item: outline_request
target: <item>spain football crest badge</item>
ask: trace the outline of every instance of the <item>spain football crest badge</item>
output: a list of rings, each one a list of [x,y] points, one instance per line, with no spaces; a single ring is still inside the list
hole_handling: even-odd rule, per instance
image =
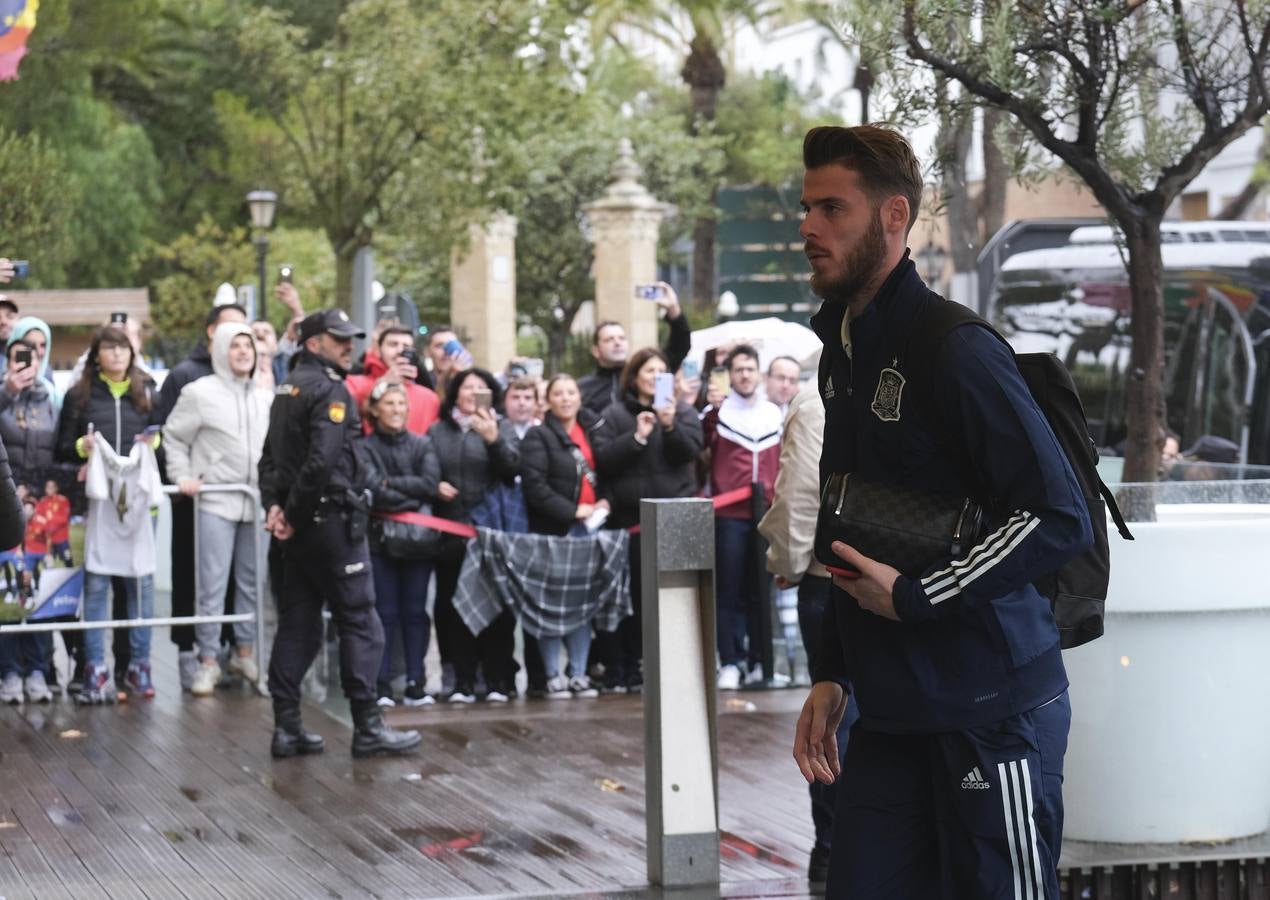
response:
[[[878,383],[871,406],[872,411],[881,421],[888,422],[899,421],[901,412],[901,404],[902,394],[906,381],[903,375],[894,368],[887,367],[881,370]]]

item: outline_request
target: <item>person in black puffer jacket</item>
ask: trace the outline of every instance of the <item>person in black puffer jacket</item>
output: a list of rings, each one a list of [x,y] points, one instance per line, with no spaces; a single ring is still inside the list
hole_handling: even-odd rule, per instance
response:
[[[371,556],[377,608],[385,632],[385,648],[376,689],[381,707],[394,705],[390,680],[393,641],[397,632],[401,632],[406,678],[404,701],[409,707],[431,704],[434,699],[426,693],[424,660],[428,647],[431,624],[426,608],[429,583],[433,572],[432,547],[385,541],[382,525],[372,524]],[[430,438],[410,433],[406,428],[409,406],[405,388],[400,383],[381,380],[371,388],[367,410],[375,430],[364,440],[375,512],[420,512],[423,505],[435,502],[441,475],[440,464]]]
[[[546,389],[548,409],[542,424],[529,430],[522,442],[522,480],[531,531],[539,534],[585,536],[589,534],[586,522],[596,511],[609,509],[609,502],[601,497],[590,435],[600,423],[600,417],[583,407],[578,383],[570,375],[561,374],[552,378]],[[539,637],[536,643],[544,665],[547,695],[552,698],[591,697],[598,695],[586,676],[586,663],[591,641],[590,623],[562,637]],[[562,674],[559,667],[559,654],[562,643],[568,650],[571,678]]]
[[[652,407],[657,375],[668,371],[666,357],[655,348],[644,348],[633,354],[621,374],[621,400],[608,405],[593,438],[598,469],[613,507],[607,526],[621,529],[638,524],[640,499],[692,497],[697,493],[696,461],[703,447],[702,429],[696,410],[682,401],[655,411]],[[600,652],[605,666],[604,691],[612,692],[641,689],[642,627],[641,615],[640,537],[633,534],[630,543],[631,594],[634,612],[612,633],[599,634]]]
[[[474,367],[457,374],[449,381],[439,420],[428,430],[440,462],[442,480],[438,488],[439,501],[434,510],[436,516],[469,524],[492,488],[499,483],[513,484],[521,466],[516,430],[508,420],[499,421],[493,411],[502,393],[492,373]],[[434,612],[442,661],[455,667],[455,687],[448,700],[459,703],[473,703],[478,662],[483,667],[490,701],[505,702],[511,695],[514,673],[514,616],[507,610],[475,637],[454,610],[453,601],[467,540],[446,535],[436,563],[437,584]]]
[[[154,382],[137,366],[137,355],[125,330],[110,325],[96,331],[80,378],[67,393],[59,418],[56,453],[63,462],[85,462],[97,441],[106,442],[119,456],[128,456],[136,438],[149,426],[155,402]],[[149,627],[117,630],[114,639],[116,671],[125,671],[124,686],[139,697],[153,697],[154,691],[149,660],[151,632]],[[107,684],[102,631],[85,631],[83,643],[86,660],[79,699],[88,703],[113,702],[116,688]],[[153,574],[124,579],[127,596],[124,609],[120,611],[117,593],[113,613],[116,617],[153,618]],[[109,577],[85,570],[84,619],[106,619],[105,594]],[[94,429],[90,440],[89,425]]]

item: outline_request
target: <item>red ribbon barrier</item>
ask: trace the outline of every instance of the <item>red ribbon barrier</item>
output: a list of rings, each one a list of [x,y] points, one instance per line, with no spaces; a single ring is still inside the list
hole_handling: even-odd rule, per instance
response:
[[[442,532],[466,538],[476,537],[476,531],[473,526],[425,514],[408,512],[394,513],[384,513],[376,512],[375,515],[385,519],[432,528]],[[715,510],[749,499],[752,495],[752,487],[746,486],[711,498]],[[638,534],[640,530],[638,525],[627,529],[632,534]]]

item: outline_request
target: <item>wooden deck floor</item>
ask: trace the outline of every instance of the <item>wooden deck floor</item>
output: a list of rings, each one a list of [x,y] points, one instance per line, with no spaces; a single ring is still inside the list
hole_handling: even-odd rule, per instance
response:
[[[305,720],[329,742],[324,756],[273,762],[268,753],[269,702],[235,689],[201,701],[169,691],[148,702],[79,710],[65,700],[47,707],[0,708],[0,898],[192,898],[564,896],[656,897],[645,881],[641,707],[638,697],[397,711],[393,721],[422,729],[423,753],[405,760],[351,760],[347,726],[312,709]],[[720,716],[723,889],[674,896],[809,897],[803,875],[812,834],[806,790],[789,758],[788,743],[802,691],[740,695]]]

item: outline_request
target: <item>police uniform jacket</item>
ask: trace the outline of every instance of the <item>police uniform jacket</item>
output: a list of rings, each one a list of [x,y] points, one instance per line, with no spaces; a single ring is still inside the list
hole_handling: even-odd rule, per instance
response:
[[[336,507],[347,506],[349,493],[360,493],[369,483],[359,444],[361,421],[344,384],[344,371],[329,361],[302,349],[296,356],[287,380],[276,387],[264,450],[259,467],[262,501],[266,510],[275,504],[281,506],[289,523],[299,531],[311,522],[323,498]]]
[[[990,508],[984,538],[963,560],[944,560],[924,572],[903,572],[892,588],[898,623],[863,610],[849,595],[836,588],[826,616],[815,680],[833,680],[852,685],[866,729],[901,732],[958,730],[996,722],[1048,702],[1066,689],[1067,681],[1049,602],[1030,583],[1090,546],[1092,535],[1086,505],[1067,459],[1019,373],[1010,349],[988,330],[968,323],[945,337],[920,384],[907,382],[906,337],[937,297],[923,284],[907,254],[866,309],[843,328],[845,305],[826,301],[811,323],[825,345],[818,381],[826,409],[821,488],[831,473],[848,472],[869,480],[922,490],[972,496]]]

